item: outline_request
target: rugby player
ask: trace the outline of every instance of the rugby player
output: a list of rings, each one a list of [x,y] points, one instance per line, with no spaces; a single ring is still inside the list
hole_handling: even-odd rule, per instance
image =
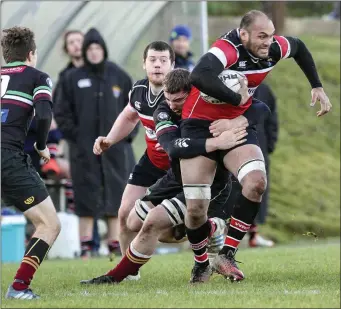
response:
[[[151,257],[159,241],[165,238],[168,233],[169,241],[173,237],[178,240],[184,236],[176,237],[172,232],[174,227],[182,224],[186,211],[185,199],[183,194],[180,171],[179,157],[190,157],[211,152],[220,149],[228,149],[245,142],[246,133],[245,129],[250,120],[242,116],[228,121],[231,129],[224,132],[215,138],[201,139],[182,139],[179,127],[182,107],[192,88],[189,77],[189,71],[182,69],[176,69],[168,73],[164,81],[164,93],[166,100],[160,103],[154,114],[154,121],[156,125],[156,132],[160,145],[171,156],[171,168],[166,175],[149,188],[148,192],[143,198],[136,201],[135,208],[129,215],[127,224],[130,229],[139,232],[130,245],[124,257],[116,267],[105,275],[88,280],[81,281],[81,283],[88,284],[119,283],[128,276],[136,273]],[[210,203],[211,214],[221,213],[218,209],[223,207],[229,195],[231,182],[230,173],[223,168],[219,168],[213,186],[214,197]],[[225,222],[229,215],[222,218],[211,218],[210,237],[224,234]],[[259,103],[250,108],[256,111],[261,109],[261,113],[268,109],[264,103]],[[204,277],[191,277],[191,283],[200,282]]]
[[[252,96],[255,90],[268,74],[281,59],[294,58],[311,84],[312,106],[319,100],[321,105],[321,110],[316,113],[318,117],[324,115],[330,111],[331,105],[328,98],[323,89],[311,54],[303,42],[297,38],[275,35],[275,29],[272,22],[263,12],[254,10],[247,13],[241,20],[240,27],[225,34],[215,42],[207,53],[203,55],[191,74],[191,81],[195,88],[191,93],[185,104],[182,115],[184,119],[181,124],[182,138],[206,138],[211,136],[210,130],[217,125],[216,120],[223,118],[232,119],[242,114],[249,108],[253,101]],[[263,155],[258,145],[255,128],[249,127],[246,143],[225,151],[219,151],[194,158],[181,160],[181,169],[187,208],[187,215],[185,219],[188,241],[195,247],[208,237],[210,224],[207,218],[207,209],[211,195],[210,188],[215,172],[217,162],[224,165],[238,180],[242,186],[242,192],[236,201],[224,246],[212,263],[214,270],[234,281],[244,280],[244,274],[239,270],[234,257],[239,244],[253,222],[258,212],[263,192],[266,188],[266,174]],[[221,72],[227,68],[241,72],[246,76],[247,86],[244,78],[240,80],[241,88],[237,94],[226,87],[218,77]],[[217,105],[209,103],[202,99],[200,91],[226,104]],[[205,268],[210,267],[207,261],[199,266]]]
[[[14,206],[23,212],[24,216],[30,220],[35,227],[35,231],[27,246],[24,257],[12,283],[7,290],[6,298],[29,300],[39,298],[29,287],[34,275],[60,232],[60,222],[57,216],[55,208],[43,182],[34,168],[29,156],[23,152],[25,139],[32,119],[35,113],[37,128],[37,135],[34,147],[46,164],[50,159],[50,154],[46,144],[52,118],[52,83],[50,78],[47,74],[35,69],[37,58],[37,51],[33,32],[29,29],[24,27],[14,27],[3,30],[3,36],[1,40],[3,55],[6,65],[1,67],[1,195],[6,204]]]
[[[155,131],[155,127],[153,119],[153,113],[160,102],[164,99],[162,82],[166,74],[173,69],[175,56],[171,47],[166,43],[162,41],[156,41],[149,44],[145,49],[143,55],[143,67],[146,71],[148,78],[137,81],[134,85],[130,93],[130,102],[117,118],[111,130],[106,137],[101,136],[97,138],[94,144],[93,150],[96,155],[100,155],[104,151],[121,140],[129,135],[140,120],[146,131],[145,137],[147,148],[144,154],[134,168],[130,176],[123,195],[119,211],[120,239],[120,244],[122,255],[124,255],[130,243],[136,234],[128,229],[126,221],[131,210],[134,206],[135,201],[140,198],[145,194],[147,188],[153,184],[166,173],[169,167],[169,162],[168,155],[162,150],[156,148],[157,141]]]

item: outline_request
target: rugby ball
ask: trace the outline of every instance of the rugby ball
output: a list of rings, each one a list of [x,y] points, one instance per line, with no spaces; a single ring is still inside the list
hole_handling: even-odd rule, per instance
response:
[[[246,80],[246,84],[247,84],[247,80],[246,76],[242,73],[237,71],[227,69],[220,73],[218,77],[222,80],[226,87],[230,89],[235,92],[238,92],[241,86],[240,85],[239,78],[242,78]],[[226,102],[221,102],[221,101],[210,96],[205,94],[206,93],[201,92],[201,95],[202,99],[209,103],[216,104],[223,104]]]

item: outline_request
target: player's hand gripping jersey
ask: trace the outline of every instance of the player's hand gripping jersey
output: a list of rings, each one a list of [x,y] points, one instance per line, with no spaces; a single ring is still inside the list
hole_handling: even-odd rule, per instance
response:
[[[157,167],[166,171],[169,167],[169,158],[166,152],[156,150],[155,145],[158,143],[155,130],[155,124],[153,118],[153,114],[157,107],[160,102],[164,100],[164,95],[162,90],[156,97],[152,94],[148,79],[144,79],[136,82],[133,87],[130,94],[130,104],[133,110],[138,113],[140,119],[146,131],[145,136],[147,147],[147,154],[151,162]]]
[[[183,108],[183,118],[192,118],[209,120],[226,119],[233,119],[243,114],[250,106],[252,102],[252,96],[257,88],[262,82],[268,74],[280,60],[295,55],[298,49],[298,44],[297,40],[293,38],[275,35],[269,51],[269,56],[265,59],[256,58],[249,53],[243,46],[240,40],[239,33],[239,29],[234,29],[221,37],[214,43],[208,52],[216,56],[223,65],[225,69],[229,69],[241,72],[247,77],[249,92],[251,96],[247,103],[241,106],[235,106],[226,101],[226,104],[213,104],[206,101],[201,98],[199,89],[193,88]]]

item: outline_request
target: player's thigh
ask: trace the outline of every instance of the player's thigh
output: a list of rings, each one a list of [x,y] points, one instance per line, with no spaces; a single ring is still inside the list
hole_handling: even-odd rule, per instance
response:
[[[127,184],[123,193],[120,207],[119,212],[119,218],[122,219],[126,220],[128,217],[130,212],[133,208],[135,204],[136,201],[145,195],[147,187],[138,186],[130,184]]]
[[[48,196],[45,200],[31,208],[25,211],[24,214],[32,223],[35,226],[43,225],[45,227],[52,230],[59,230],[60,226],[60,221],[59,221],[55,207],[50,197]]]
[[[142,231],[153,231],[154,233],[158,233],[161,235],[162,232],[173,227],[173,223],[170,218],[169,214],[164,206],[165,205],[160,204],[150,210],[144,222],[142,227]]]
[[[216,162],[206,157],[202,156],[199,156],[194,158],[188,159],[182,159],[180,162],[181,169],[182,179],[183,184],[207,184],[211,185],[215,174],[216,166]]]
[[[127,221],[127,226],[131,231],[135,232],[139,232],[150,210],[154,208],[155,207],[152,203],[147,201],[143,201],[139,198],[138,201],[137,199],[133,208],[130,212]]]
[[[263,154],[259,146],[254,144],[247,144],[239,147],[235,148],[227,153],[224,157],[223,160],[225,166],[237,179],[238,177],[238,170],[247,162],[249,162],[253,160],[259,161],[263,161],[264,163],[264,159]]]
[[[49,195],[43,181],[32,165],[30,157],[23,152],[3,149],[1,151],[1,188],[2,198],[6,204],[14,206],[24,213],[28,210],[43,202]]]

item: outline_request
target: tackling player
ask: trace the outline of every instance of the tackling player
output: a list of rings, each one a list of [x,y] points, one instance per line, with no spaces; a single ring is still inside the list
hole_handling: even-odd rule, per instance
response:
[[[2,52],[7,65],[1,66],[1,197],[9,205],[13,205],[23,212],[24,216],[30,220],[36,229],[27,246],[24,257],[16,274],[14,281],[9,287],[5,297],[15,299],[25,299],[29,300],[39,298],[29,287],[34,274],[41,264],[60,231],[60,224],[55,208],[43,182],[34,168],[29,156],[23,152],[24,142],[32,119],[35,113],[37,125],[37,138],[34,147],[46,164],[50,159],[50,154],[46,144],[52,118],[52,101],[51,97],[52,83],[48,75],[36,69],[37,53],[34,34],[30,29],[22,27],[14,27],[3,30],[3,36],[1,40]]]
[[[220,149],[228,149],[245,142],[246,133],[245,128],[248,124],[248,120],[243,116],[228,121],[231,129],[224,132],[218,137],[205,139],[181,139],[179,126],[182,107],[192,88],[189,78],[189,71],[182,69],[176,69],[168,73],[164,81],[164,92],[166,101],[160,103],[154,114],[154,118],[159,143],[171,157],[171,168],[166,175],[150,187],[145,197],[135,202],[135,209],[131,211],[128,220],[128,226],[131,230],[140,231],[128,248],[124,257],[116,267],[105,275],[92,279],[83,281],[80,283],[91,284],[117,283],[138,271],[151,257],[159,241],[169,234],[168,239],[172,238],[172,227],[182,225],[186,210],[185,200],[182,188],[180,170],[179,157],[190,157],[211,152]],[[229,192],[228,186],[230,181],[229,172],[223,168],[219,168],[212,189],[214,197],[210,204],[213,213],[223,206],[228,198]],[[225,225],[224,220],[217,218],[211,218],[210,237],[216,233],[220,235],[224,233]],[[201,282],[212,274],[207,272],[204,276],[190,278],[192,283]],[[268,109],[264,103],[259,103],[252,106],[254,111],[261,109],[261,113]],[[201,261],[208,256],[198,255],[198,260]],[[223,218],[228,219],[228,215]]]
[[[133,171],[130,176],[122,197],[122,201],[119,211],[120,235],[120,245],[123,256],[131,241],[136,234],[128,229],[126,222],[130,211],[134,206],[135,201],[140,198],[145,194],[147,188],[153,184],[164,175],[169,167],[169,162],[168,155],[162,150],[155,148],[157,142],[153,117],[153,113],[161,101],[164,100],[162,83],[165,76],[174,67],[174,53],[171,47],[166,43],[162,41],[156,41],[151,43],[145,48],[143,56],[143,66],[147,74],[147,79],[140,80],[135,83],[130,93],[130,102],[117,118],[111,130],[106,137],[101,136],[96,139],[93,150],[96,155],[100,155],[104,151],[124,138],[133,130],[139,120],[140,120],[146,131],[145,137],[147,145],[146,151],[135,166]]]
[[[321,116],[329,112],[331,105],[319,79],[312,56],[303,42],[297,38],[274,35],[275,29],[272,22],[262,11],[250,11],[241,20],[240,28],[231,31],[224,35],[213,44],[211,48],[200,60],[191,75],[191,82],[198,90],[192,93],[192,98],[186,101],[183,111],[182,134],[183,138],[199,137],[203,138],[211,136],[210,129],[217,124],[211,122],[221,118],[232,119],[242,114],[249,108],[253,101],[252,96],[255,90],[268,74],[281,59],[294,58],[297,63],[305,74],[311,85],[312,106],[319,100],[322,108],[316,115]],[[214,269],[221,274],[233,280],[242,280],[245,276],[237,267],[234,257],[239,244],[253,222],[258,212],[262,195],[266,187],[266,174],[263,156],[258,144],[255,130],[249,127],[246,143],[228,151],[220,151],[191,159],[181,159],[181,169],[187,208],[187,215],[185,219],[188,238],[193,247],[201,243],[207,236],[209,232],[209,223],[206,212],[211,195],[210,190],[216,167],[217,162],[224,164],[227,169],[234,174],[242,186],[242,192],[236,202],[224,246],[212,263]],[[217,76],[226,68],[241,72],[246,76],[249,88],[245,85],[245,81],[241,80],[241,90],[236,93],[227,88]],[[217,105],[209,103],[202,99],[200,91],[225,103]],[[201,264],[204,268],[209,266],[208,262]]]

